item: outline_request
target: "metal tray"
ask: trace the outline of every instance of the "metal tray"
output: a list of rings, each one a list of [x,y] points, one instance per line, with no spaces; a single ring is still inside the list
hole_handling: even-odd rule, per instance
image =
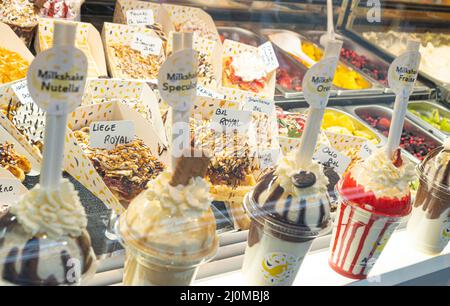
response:
[[[369,45],[373,48],[384,54],[391,59],[395,59],[397,56],[385,49],[375,44],[368,40],[360,33],[353,30],[351,32],[364,42]],[[419,70],[419,75],[435,84],[437,86],[441,87],[445,87],[449,85],[450,84],[439,80],[428,74],[423,72],[422,70]]]
[[[427,101],[416,101],[408,103],[408,109],[407,115],[411,120],[431,133],[435,135],[442,140],[445,140],[449,135],[450,137],[450,132],[442,131],[414,114],[409,110],[412,109],[420,112],[427,113],[431,113],[432,109],[437,109],[442,117],[444,117],[450,120],[450,111],[443,106],[436,103],[431,102]]]
[[[343,95],[362,95],[382,93],[384,91],[384,87],[377,82],[372,79],[364,73],[347,65],[345,62],[340,61],[340,64],[350,69],[357,71],[371,86],[371,88],[359,90],[349,90],[342,88],[333,85],[333,88],[338,91],[336,93],[338,96]],[[319,49],[324,50],[321,47],[311,40],[304,36],[298,33],[289,30],[277,29],[263,29],[259,31],[264,37],[268,38],[269,35],[282,32],[286,32],[290,34],[299,37],[303,41],[308,42],[314,45]],[[286,54],[295,60],[293,57],[283,50],[282,51]],[[304,65],[299,62],[302,66]]]
[[[325,109],[328,111],[331,111],[339,114],[348,116],[353,122],[357,127],[358,129],[362,129],[367,130],[373,134],[379,142],[376,146],[379,147],[383,146],[386,142],[386,138],[381,135],[378,131],[374,129],[369,125],[359,118],[343,109],[337,108],[332,108],[330,107]],[[289,111],[294,112],[298,112],[303,113],[308,109],[304,108],[294,108],[289,110]]]
[[[389,87],[387,80],[387,74],[390,64],[390,63],[378,56],[368,49],[362,46],[350,38],[341,33],[339,33],[343,38],[343,48],[351,50],[356,52],[357,54],[365,56],[368,60],[370,62],[377,66],[382,67],[386,72],[386,82],[385,84],[371,77],[371,79],[378,83],[380,86],[384,87],[384,92],[389,93],[394,93]],[[326,32],[324,31],[303,31],[302,34],[316,43],[319,43],[320,36]],[[430,90],[426,85],[419,81],[416,81],[414,89],[415,92],[421,92]],[[358,71],[360,70],[347,61],[341,58],[341,61],[345,62],[349,66],[353,68]]]
[[[375,105],[370,105],[368,106],[364,106],[346,107],[346,111],[347,110],[365,122],[360,116],[364,114],[369,114],[375,116],[383,116],[392,119],[392,109],[383,106]],[[411,120],[409,118],[405,118],[404,129],[408,130],[414,134],[417,134],[424,137],[425,141],[432,143],[434,146],[438,147],[442,145],[442,141],[437,137],[426,130],[422,128],[416,124]],[[405,150],[403,150],[410,158],[412,160],[419,160],[413,155]],[[381,136],[386,139],[383,135]]]
[[[219,35],[225,35],[225,38],[237,41],[251,45],[258,46],[267,41],[267,40],[251,31],[250,30],[238,27],[222,26],[218,28]],[[307,69],[307,68],[302,65],[282,51],[277,45],[273,45],[279,64],[279,69],[285,69],[290,76],[297,77],[302,81]],[[279,84],[277,79],[276,85],[276,89],[286,98],[300,98],[304,96],[302,91],[289,90]]]

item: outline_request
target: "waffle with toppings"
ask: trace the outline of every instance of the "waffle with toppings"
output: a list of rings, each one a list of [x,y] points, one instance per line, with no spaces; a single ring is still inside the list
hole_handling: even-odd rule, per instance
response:
[[[89,128],[86,127],[73,133],[80,145],[92,162],[95,168],[104,181],[107,186],[113,193],[124,207],[127,208],[131,200],[144,190],[145,190],[148,182],[156,177],[164,170],[165,165],[159,161],[152,153],[149,147],[144,144],[142,140],[136,139],[127,144],[121,144],[110,150],[89,147]]]
[[[210,193],[216,201],[223,201],[231,211],[235,222],[235,226],[240,229],[247,229],[250,223],[250,221],[244,210],[242,205],[244,197],[256,184],[256,180],[254,174],[259,168],[258,162],[255,154],[250,146],[248,136],[236,133],[229,135],[223,132],[219,132],[212,130],[209,126],[210,121],[205,120],[200,123],[191,120],[191,128],[193,129],[192,140],[192,144],[195,148],[210,151],[212,157],[207,172],[207,179],[211,185]]]
[[[252,65],[252,63],[247,63],[246,69],[242,69],[243,74],[239,75],[240,73],[236,71],[236,67],[233,63],[237,61],[237,59],[230,56],[223,58],[222,84],[224,87],[240,89],[240,90],[253,92],[258,93],[262,92],[265,88],[268,81],[268,79],[264,69],[256,59],[256,65]],[[259,75],[259,77],[255,78],[250,77],[247,75]],[[244,55],[250,60],[251,57],[248,55]],[[239,60],[239,65],[241,65],[243,60]]]
[[[0,166],[12,173],[15,177],[22,181],[25,179],[25,175],[31,171],[31,164],[29,160],[24,156],[16,152],[13,144],[6,142],[0,145]]]
[[[156,79],[158,75],[159,69],[162,64],[164,60],[164,57],[151,54],[144,56],[140,51],[132,49],[130,46],[118,44],[113,44],[108,47],[112,49],[111,55],[114,57],[117,64],[117,68],[120,77],[136,79]]]

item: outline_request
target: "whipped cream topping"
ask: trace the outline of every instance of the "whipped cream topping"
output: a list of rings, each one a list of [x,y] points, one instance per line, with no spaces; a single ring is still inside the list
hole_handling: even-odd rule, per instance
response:
[[[445,150],[450,150],[450,137],[447,137],[446,141],[445,139],[444,145],[443,145]]]
[[[11,212],[16,216],[18,221],[23,227],[26,232],[32,236],[39,234],[45,234],[51,239],[57,239],[63,236],[79,237],[87,225],[87,220],[85,211],[79,199],[78,193],[68,179],[63,179],[60,184],[59,188],[54,190],[47,190],[38,185],[20,198],[18,202],[11,206]]]
[[[244,82],[250,82],[254,80],[258,80],[266,76],[265,66],[264,63],[258,54],[253,53],[249,52],[244,52],[232,58],[234,59],[231,64],[234,70],[235,75],[241,77]]]
[[[439,46],[435,46],[429,42],[425,47],[420,45],[420,52],[422,56],[420,64],[420,69],[426,73],[438,79],[443,82],[450,83],[450,72],[448,68],[450,65],[450,46],[444,46],[446,45]]]
[[[121,222],[121,231],[129,236],[134,242],[159,251],[173,254],[192,253],[211,246],[215,238],[215,220],[209,209],[211,202],[208,183],[201,177],[192,178],[187,186],[179,185],[174,187],[169,184],[171,177],[171,172],[164,172],[148,184],[148,189],[132,201],[126,213],[125,222]]]
[[[324,174],[323,166],[319,164],[315,161],[311,161],[307,166],[301,167],[297,164],[296,159],[296,154],[289,154],[281,159],[274,173],[278,176],[278,181],[280,185],[285,191],[287,193],[294,195],[298,198],[303,197],[306,195],[310,195],[314,196],[320,194],[326,194],[327,192],[328,178]],[[299,173],[299,172],[304,171],[315,174],[316,180],[315,184],[310,187],[304,188],[299,188],[294,185],[292,181],[292,176]]]
[[[364,187],[365,191],[372,191],[378,198],[383,197],[396,198],[400,199],[409,194],[409,182],[415,177],[414,164],[408,159],[403,157],[403,165],[399,167],[396,167],[386,153],[384,148],[381,148],[374,153],[368,158],[354,167],[352,170],[351,174],[354,180],[360,185]]]

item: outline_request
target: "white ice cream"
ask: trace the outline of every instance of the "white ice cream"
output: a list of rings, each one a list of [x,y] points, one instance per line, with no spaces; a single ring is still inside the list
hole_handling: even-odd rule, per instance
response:
[[[244,52],[232,58],[233,60],[231,64],[235,72],[235,75],[241,77],[243,81],[250,82],[254,80],[258,80],[266,76],[265,65],[261,58],[257,54],[249,52]]]

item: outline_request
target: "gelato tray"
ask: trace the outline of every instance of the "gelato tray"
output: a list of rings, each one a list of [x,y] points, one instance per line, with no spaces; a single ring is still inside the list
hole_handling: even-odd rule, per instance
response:
[[[402,149],[403,149],[415,158],[422,161],[428,153],[435,148],[442,145],[442,141],[432,134],[423,129],[406,117],[400,145]],[[352,108],[353,113],[381,133],[384,137],[388,137],[392,114],[392,110],[386,107],[375,105],[370,106],[361,106]]]
[[[450,84],[450,73],[448,68],[450,65],[450,35],[446,34],[429,32],[423,33],[414,33],[390,31],[386,32],[365,32],[361,34],[355,33],[375,48],[393,58],[399,55],[406,50],[406,43],[408,39],[412,39],[421,41],[420,52],[422,56],[419,69],[421,74],[426,78],[438,85]]]
[[[336,134],[340,134],[347,135],[364,138],[370,141],[376,145],[382,145],[385,143],[385,139],[379,135],[377,131],[368,126],[365,122],[354,116],[341,110],[333,108],[327,108],[325,112],[322,124],[322,129]],[[303,109],[293,109],[289,111],[303,113],[307,110]]]
[[[408,105],[408,116],[413,121],[423,127],[431,133],[437,136],[443,140],[450,135],[450,111],[444,107],[436,103],[425,101],[418,102],[410,102]]]
[[[388,82],[388,71],[390,63],[381,58],[366,48],[357,43],[351,39],[342,35],[343,39],[343,45],[340,56],[341,60],[350,66],[361,71],[385,87],[385,92],[392,92],[389,87]],[[307,32],[302,32],[306,37],[318,44],[321,36],[326,32],[322,31],[305,31]],[[428,87],[419,81],[417,81],[415,87],[415,91],[425,91],[430,89]]]
[[[375,94],[384,92],[384,87],[379,84],[364,73],[355,69],[344,62],[340,61],[338,65],[333,83],[334,90],[337,90],[337,95],[356,95],[372,93]],[[279,33],[286,33],[294,38],[298,38],[303,42],[301,47],[304,53],[313,60],[317,61],[321,59],[323,55],[323,48],[318,45],[304,36],[295,32],[286,30],[266,29],[261,30],[261,34],[270,39],[270,36]],[[294,58],[305,67],[309,67],[298,58],[297,58],[287,50],[282,50],[284,51]]]
[[[294,98],[303,96],[302,89],[302,83],[303,77],[307,70],[304,66],[300,64],[280,49],[275,45],[273,45],[279,64],[276,74],[276,88],[282,93],[285,98]],[[264,39],[256,34],[246,29],[235,27],[218,27],[218,29],[222,42],[226,39],[228,39],[236,41],[256,47],[264,43]]]

